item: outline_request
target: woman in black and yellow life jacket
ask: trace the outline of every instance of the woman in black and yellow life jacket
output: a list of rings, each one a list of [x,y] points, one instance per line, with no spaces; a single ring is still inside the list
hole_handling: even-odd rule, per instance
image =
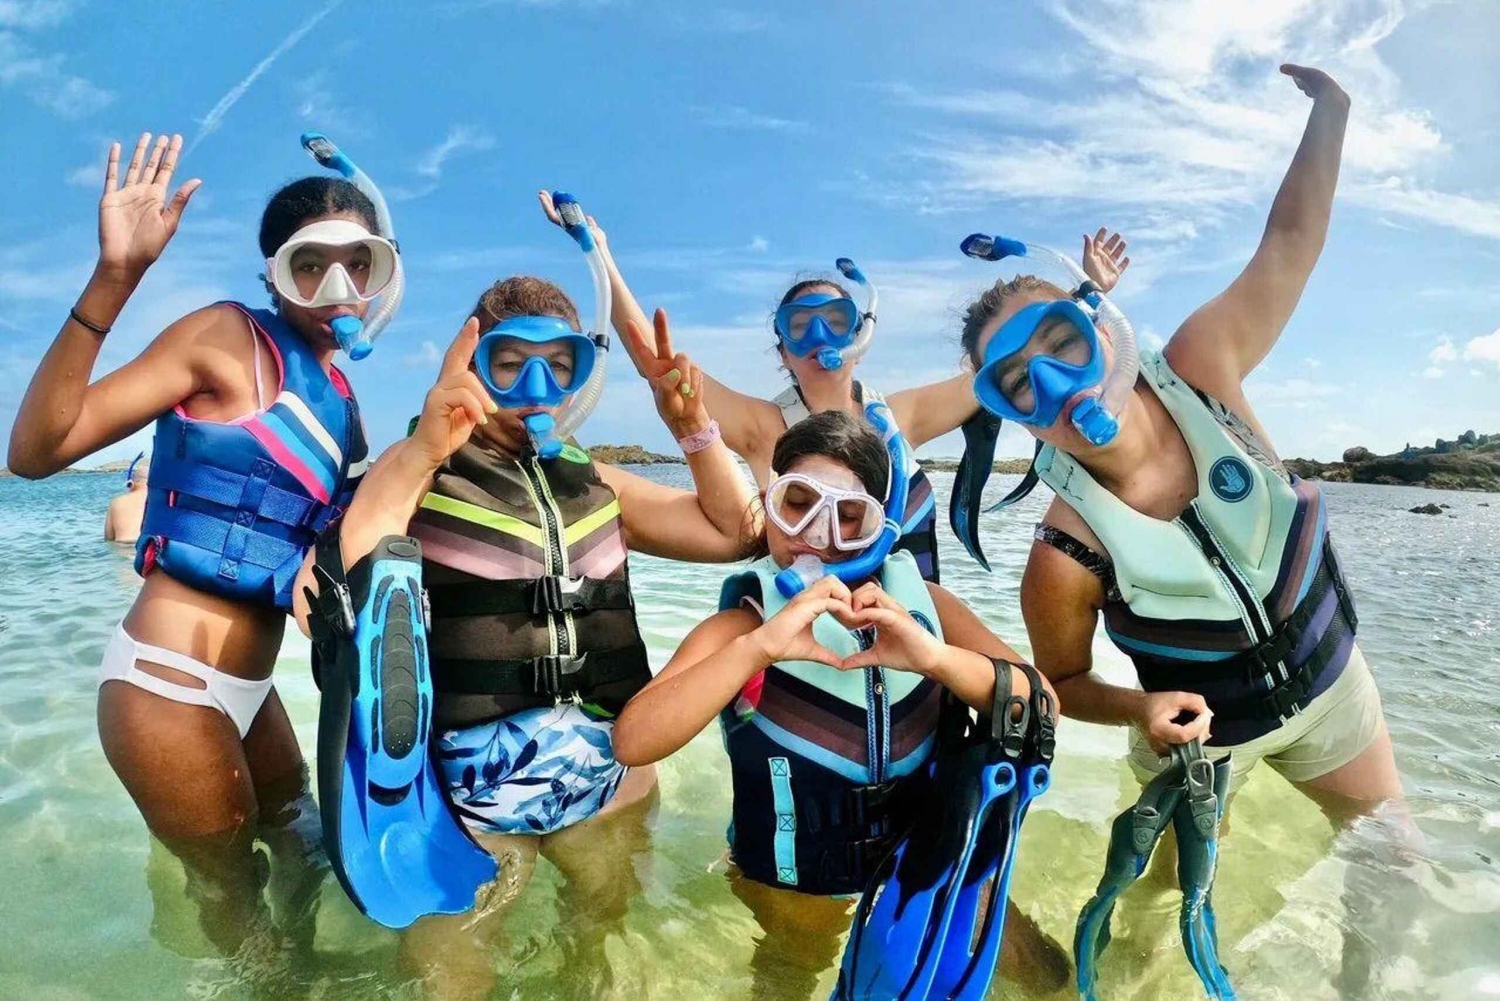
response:
[[[918,816],[939,737],[939,719],[968,718],[967,707],[990,711],[999,678],[1008,678],[1012,695],[1028,699],[1033,675],[1022,658],[949,591],[922,579],[911,553],[894,551],[866,581],[847,585],[829,573],[788,601],[775,584],[776,576],[801,558],[837,564],[873,542],[892,464],[884,441],[868,423],[837,410],[815,414],[782,433],[772,456],[773,479],[767,491],[764,557],[726,580],[718,612],[691,632],[661,672],[629,703],[615,726],[615,753],[620,761],[645,766],[678,751],[715,718],[720,720],[734,784],[729,858],[735,892],[755,913],[766,933],[756,946],[755,975],[775,980],[780,995],[804,997],[833,960],[857,895]],[[1035,925],[1012,910],[1003,966],[1008,976],[1060,985],[1066,964],[1057,945],[1045,943]]]
[[[499,861],[499,882],[479,896],[479,913],[420,920],[403,939],[403,953],[440,997],[488,997],[497,976],[490,949],[500,914],[526,883],[540,854],[567,877],[561,895],[565,916],[558,935],[565,948],[599,948],[635,887],[632,858],[648,848],[643,834],[656,800],[655,769],[620,765],[610,749],[614,715],[651,677],[631,595],[627,556],[630,550],[692,561],[727,562],[742,557],[757,534],[755,497],[729,450],[710,431],[700,392],[702,376],[684,355],[673,355],[664,312],[656,315],[656,343],[669,359],[656,378],[659,412],[686,452],[697,494],[655,483],[592,459],[573,442],[537,441],[538,418],[562,417],[568,406],[506,406],[507,388],[533,377],[572,386],[576,358],[565,349],[578,327],[577,311],[560,288],[534,277],[501,280],[484,294],[452,346],[410,436],[387,450],[367,475],[341,526],[342,560],[350,568],[398,535],[417,539],[431,611],[426,636],[434,695],[431,747],[437,782],[471,836]],[[552,329],[551,338],[524,339],[534,329]],[[444,870],[444,859],[432,857],[429,871]]]

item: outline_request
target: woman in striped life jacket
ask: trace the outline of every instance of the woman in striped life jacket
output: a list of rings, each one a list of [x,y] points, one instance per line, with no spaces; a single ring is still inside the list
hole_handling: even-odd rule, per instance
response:
[[[855,377],[855,370],[870,342],[876,321],[874,295],[862,273],[845,257],[837,263],[843,276],[868,290],[863,310],[856,305],[848,289],[836,279],[819,277],[795,282],[781,298],[773,323],[777,356],[792,383],[771,400],[743,394],[705,375],[706,406],[720,425],[727,445],[746,461],[762,490],[770,483],[772,450],[783,432],[811,414],[839,409],[861,419],[870,400],[886,399],[912,451],[907,509],[898,550],[911,552],[924,579],[936,583],[940,577],[933,487],[914,457],[918,447],[960,427],[980,409],[970,393],[971,376],[963,373],[942,381],[890,393],[888,398]],[[1129,263],[1125,241],[1101,227],[1095,237],[1084,236],[1084,267],[1101,289],[1112,289]],[[613,258],[604,231],[589,218],[611,273],[617,331],[630,321],[644,326],[647,321]],[[543,209],[555,223],[559,220],[546,192],[539,194]],[[630,351],[638,371],[655,358]]]
[[[450,349],[410,437],[386,450],[367,475],[338,529],[343,563],[353,567],[392,535],[417,542],[431,615],[424,635],[433,693],[431,747],[438,784],[470,836],[500,862],[499,883],[483,900],[482,914],[436,915],[418,920],[403,937],[403,956],[443,997],[488,997],[494,988],[497,927],[543,857],[564,873],[559,939],[568,955],[592,954],[591,968],[606,968],[601,950],[639,887],[633,875],[636,860],[649,851],[649,828],[658,800],[654,767],[627,768],[613,755],[614,716],[651,678],[627,561],[631,551],[692,562],[729,562],[744,557],[759,531],[754,492],[703,410],[702,375],[685,355],[674,353],[664,312],[655,315],[656,347],[666,359],[652,373],[658,411],[684,451],[696,492],[672,488],[590,458],[576,443],[537,439],[534,429],[540,415],[563,421],[585,375],[577,309],[559,287],[536,277],[512,277],[486,290]],[[532,369],[545,363],[568,396],[559,404],[522,404],[507,391],[523,394]],[[322,589],[308,572],[300,585]],[[628,328],[626,337],[644,339],[640,328]],[[593,997],[601,984],[577,989]],[[607,298],[597,320],[608,322]]]
[[[1022,422],[1040,443],[1034,470],[1056,493],[1035,535],[1020,594],[1038,665],[1056,684],[1065,714],[1092,722],[1132,725],[1132,762],[1142,783],[1168,766],[1165,747],[1201,739],[1214,759],[1232,751],[1235,789],[1262,758],[1340,822],[1402,795],[1376,686],[1357,643],[1353,599],[1333,553],[1326,505],[1317,486],[1287,473],[1245,395],[1244,381],[1276,344],[1322,251],[1339,169],[1350,98],[1318,69],[1283,68],[1314,102],[1301,144],[1276,196],[1260,245],[1245,269],[1226,290],[1188,317],[1161,352],[1140,353],[1138,375],[1116,376],[1135,367],[1133,337],[1118,308],[1083,289],[1081,295],[1027,275],[996,283],[967,309],[962,341],[976,370],[975,392],[990,412]],[[1133,660],[1143,690],[1106,683],[1092,668],[1091,641],[1101,613],[1110,639]],[[1101,441],[1079,415],[1109,410],[1111,385],[1124,391]]]
[[[256,838],[273,847],[272,887],[279,917],[299,911],[298,932],[311,935],[311,910],[323,871],[305,763],[271,678],[290,607],[291,585],[318,531],[342,512],[367,462],[360,415],[347,380],[334,364],[338,325],[359,324],[398,265],[370,197],[347,180],[310,176],[286,186],[269,199],[259,231],[260,258],[270,275],[282,262],[286,279],[272,290],[272,311],[224,301],[198,309],[170,325],[136,358],[95,382],[88,382],[108,330],[175,233],[199,180],[169,190],[182,139],[142,135],[121,180],[118,143],[110,150],[99,212],[100,254],[93,275],[35,374],[13,428],[9,468],[27,478],[42,478],[155,422],[147,498],[136,563],[144,584],[106,648],[100,675],[98,720],[105,754],[155,836],[184,861],[203,932],[214,946],[232,953],[251,935],[270,934],[263,864],[251,849]],[[316,299],[341,282],[335,303],[297,305]]]

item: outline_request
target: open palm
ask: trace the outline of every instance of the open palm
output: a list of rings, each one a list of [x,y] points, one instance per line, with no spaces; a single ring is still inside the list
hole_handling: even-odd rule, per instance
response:
[[[122,184],[118,180],[120,144],[111,144],[99,214],[100,267],[116,274],[136,278],[155,262],[175,233],[188,202],[201,183],[198,179],[189,180],[167,201],[167,190],[182,147],[181,135],[159,136],[153,147],[149,133],[143,133],[137,143]]]

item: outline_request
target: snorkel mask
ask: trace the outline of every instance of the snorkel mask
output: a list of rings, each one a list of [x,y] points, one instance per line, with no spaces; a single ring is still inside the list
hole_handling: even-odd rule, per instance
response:
[[[607,329],[611,313],[611,291],[605,262],[579,203],[569,193],[553,192],[553,201],[566,231],[585,253],[593,279],[595,299],[594,330],[588,335],[577,333],[568,322],[552,316],[517,316],[503,321],[480,338],[475,351],[475,365],[480,379],[496,403],[508,409],[532,407],[565,408],[557,415],[540,412],[523,417],[530,445],[540,458],[551,459],[560,453],[564,443],[582,425],[602,394],[610,341]]]
[[[372,235],[357,224],[343,220],[325,220],[300,229],[267,263],[266,277],[280,297],[302,306],[354,305],[381,298],[368,317],[339,316],[329,323],[336,339],[350,359],[357,362],[370,354],[375,340],[398,311],[404,295],[404,271],[387,204],[375,183],[325,135],[311,130],[302,134],[300,143],[322,166],[335,171],[355,185],[375,205],[378,233]],[[368,253],[369,272],[362,288],[350,276],[343,264],[332,264],[311,297],[301,294],[293,279],[292,262],[297,250],[317,246],[346,247],[352,244],[364,244],[362,253]]]
[[[974,380],[974,393],[984,410],[964,423],[965,449],[956,474],[950,501],[950,526],[971,556],[986,570],[991,569],[980,544],[978,517],[1003,417],[1034,427],[1051,427],[1077,394],[1097,390],[1074,405],[1070,421],[1083,438],[1098,447],[1116,439],[1125,407],[1137,379],[1139,360],[1133,327],[1125,316],[1074,261],[1051,248],[976,232],[962,241],[960,249],[969,257],[994,262],[1021,256],[1061,268],[1072,291],[1070,299],[1027,305],[1004,323],[991,339]],[[1033,467],[1008,495],[985,510],[990,514],[1026,497],[1039,479]],[[1100,330],[1108,334],[1114,356],[1107,372]],[[1024,362],[1010,362],[1019,354]]]
[[[862,312],[850,298],[820,293],[806,294],[780,306],[775,313],[774,327],[783,345],[795,357],[814,355],[823,369],[832,371],[857,361],[868,351],[874,334],[878,293],[850,258],[839,258],[835,264],[841,274],[864,289],[869,297],[865,308]]]
[[[865,416],[885,440],[891,464],[882,520],[877,531],[862,513],[860,529],[852,539],[843,539],[839,530],[838,503],[872,499],[863,493],[834,490],[822,485],[823,497],[800,518],[791,519],[776,511],[771,488],[767,493],[767,512],[782,530],[794,535],[806,531],[820,513],[835,548],[852,550],[863,547],[863,551],[851,559],[828,565],[814,555],[805,553],[776,575],[775,584],[781,595],[790,599],[825,575],[832,574],[848,584],[858,583],[877,572],[900,537],[909,491],[908,465],[909,449],[887,404],[873,400],[866,407]],[[807,535],[808,544],[821,548],[813,536]]]

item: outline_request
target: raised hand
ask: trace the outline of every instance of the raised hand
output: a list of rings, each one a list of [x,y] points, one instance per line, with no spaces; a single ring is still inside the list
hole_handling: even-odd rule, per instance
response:
[[[159,136],[153,146],[150,133],[143,133],[137,142],[122,183],[118,179],[121,145],[115,142],[110,148],[99,212],[100,271],[110,278],[133,283],[156,261],[176,231],[187,204],[202,182],[196,178],[185,182],[167,202],[167,191],[182,148],[182,136]]]
[[[546,190],[540,190],[538,194],[538,200],[545,215],[553,224],[562,227],[563,223],[559,213],[554,205],[551,192]],[[603,253],[608,257],[608,243],[606,234],[593,216],[586,216],[586,221]]]
[[[1319,69],[1292,64],[1281,64],[1280,72],[1290,77],[1303,93],[1314,100],[1327,97],[1337,97],[1346,102],[1350,99],[1347,94],[1331,76]]]
[[[674,352],[667,315],[661,308],[654,313],[654,344],[648,342],[643,331],[633,321],[627,324],[626,336],[630,339],[629,354],[641,360],[641,373],[651,384],[659,414],[676,438],[680,439],[707,428],[711,422],[702,398],[703,373],[685,353]]]
[[[818,642],[812,634],[812,624],[822,614],[832,614],[846,625],[852,626],[853,620],[848,587],[835,576],[829,575],[822,578],[796,596],[779,612],[750,634],[750,639],[757,644],[767,664],[783,661],[800,660],[813,661],[835,667],[842,666],[841,658]]]
[[[488,423],[487,415],[498,412],[498,407],[470,367],[479,338],[479,320],[471,317],[459,332],[445,354],[436,384],[427,394],[417,426],[408,440],[431,468],[435,469],[468,440],[475,426]]]
[[[1106,227],[1101,227],[1093,237],[1084,235],[1082,265],[1084,270],[1103,292],[1108,293],[1113,289],[1130,263],[1130,259],[1124,255],[1128,245],[1120,233],[1110,233]]]
[[[867,649],[845,658],[839,666],[843,669],[850,670],[880,665],[889,668],[927,675],[935,669],[942,655],[943,644],[916,621],[909,612],[876,583],[871,580],[852,593],[850,604],[853,611],[853,624],[856,628],[874,627],[874,643]]]

